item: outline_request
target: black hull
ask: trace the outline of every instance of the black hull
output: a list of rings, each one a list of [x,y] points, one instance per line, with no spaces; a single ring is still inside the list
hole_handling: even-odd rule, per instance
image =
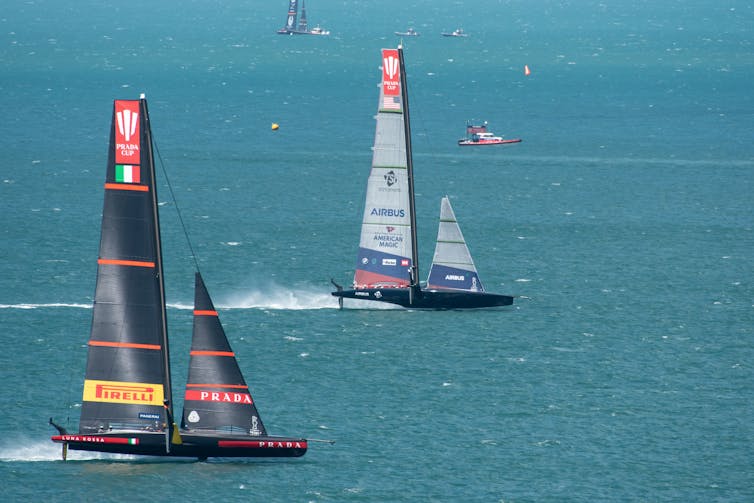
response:
[[[409,288],[367,288],[369,289],[347,290],[332,292],[332,295],[337,297],[384,302],[399,305],[406,308],[415,309],[431,309],[440,310],[485,308],[513,305],[513,296],[481,292],[472,292],[453,290],[445,290],[425,289],[419,290],[411,297]]]
[[[233,435],[222,436],[216,435],[203,435],[181,432],[182,444],[170,444],[170,453],[166,452],[165,435],[161,433],[124,432],[116,434],[85,435],[77,434],[57,435],[52,437],[52,441],[68,445],[68,449],[119,454],[206,459],[210,457],[244,457],[253,458],[284,457],[301,457],[307,452],[307,440],[298,438],[270,436],[256,437]]]

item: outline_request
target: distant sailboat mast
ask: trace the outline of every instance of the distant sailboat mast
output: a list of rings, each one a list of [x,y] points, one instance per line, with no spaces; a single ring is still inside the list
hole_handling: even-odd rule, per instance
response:
[[[299,18],[298,31],[303,33],[308,32],[308,25],[306,13],[305,1],[301,0],[301,14]]]

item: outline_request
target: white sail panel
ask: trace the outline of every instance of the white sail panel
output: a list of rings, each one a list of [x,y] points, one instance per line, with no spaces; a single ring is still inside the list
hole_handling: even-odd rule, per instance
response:
[[[475,266],[447,195],[442,198],[437,240],[434,255],[427,282],[429,288],[448,288],[480,292],[484,291]]]

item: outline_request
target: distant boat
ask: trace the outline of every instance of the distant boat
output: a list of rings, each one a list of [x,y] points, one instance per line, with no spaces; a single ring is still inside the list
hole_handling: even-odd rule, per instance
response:
[[[417,36],[421,35],[417,32],[416,32],[414,28],[408,28],[408,30],[404,32],[397,32],[399,31],[393,32],[396,34],[394,35],[402,36],[406,36],[408,37],[413,36]]]
[[[464,32],[464,30],[459,28],[450,33],[444,32],[443,31],[442,36],[449,37],[465,37],[469,36]]]
[[[317,25],[309,31],[304,0],[301,0],[301,14],[298,18],[298,23],[297,25],[298,7],[298,0],[290,0],[287,20],[285,26],[277,31],[278,34],[285,35],[330,35],[330,31],[324,29]]]
[[[486,121],[482,124],[477,126],[467,121],[466,132],[466,137],[458,140],[458,146],[472,146],[495,145],[517,143],[522,141],[520,138],[508,139],[495,135],[487,130],[487,123]]]
[[[211,457],[299,457],[307,451],[307,439],[271,436],[267,433],[199,272],[195,274],[193,335],[180,429],[174,422],[169,348],[158,202],[151,129],[146,99],[115,100],[110,135],[97,278],[78,432],[70,433],[49,419],[59,432],[51,440],[62,444],[64,460],[69,449],[136,455],[206,458]]]
[[[342,308],[344,298],[384,302],[417,309],[454,309],[505,306],[513,303],[513,296],[485,293],[447,197],[442,199],[440,224],[434,259],[426,288],[420,286],[419,279],[414,183],[408,99],[402,47],[396,49],[383,49],[382,82],[379,100],[372,165],[368,181],[357,262],[352,289],[345,289],[333,281],[337,291],[333,292]]]

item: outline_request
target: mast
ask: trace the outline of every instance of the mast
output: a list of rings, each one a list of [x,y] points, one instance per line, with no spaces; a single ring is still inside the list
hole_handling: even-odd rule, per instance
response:
[[[406,153],[410,220],[411,232],[412,262],[410,268],[410,287],[411,303],[413,303],[413,296],[417,294],[419,290],[418,269],[418,249],[414,183],[410,123],[407,83],[404,61],[402,45],[398,45],[398,49],[400,68],[401,89],[404,111],[403,115]]]
[[[308,32],[308,25],[306,13],[305,1],[301,0],[301,13],[299,18],[298,31],[303,32]]]
[[[165,389],[164,390],[164,398],[167,412],[165,420],[168,424],[166,429],[168,437],[166,445],[169,453],[169,433],[172,426],[170,423],[173,416],[173,409],[169,345],[167,322],[166,304],[161,243],[156,177],[150,119],[145,95],[141,94],[140,99],[143,109],[143,116],[145,128],[147,164],[153,184],[153,188],[151,192],[154,224],[156,255],[155,271],[158,282],[160,306],[162,317],[161,333],[163,348],[163,368]]]

